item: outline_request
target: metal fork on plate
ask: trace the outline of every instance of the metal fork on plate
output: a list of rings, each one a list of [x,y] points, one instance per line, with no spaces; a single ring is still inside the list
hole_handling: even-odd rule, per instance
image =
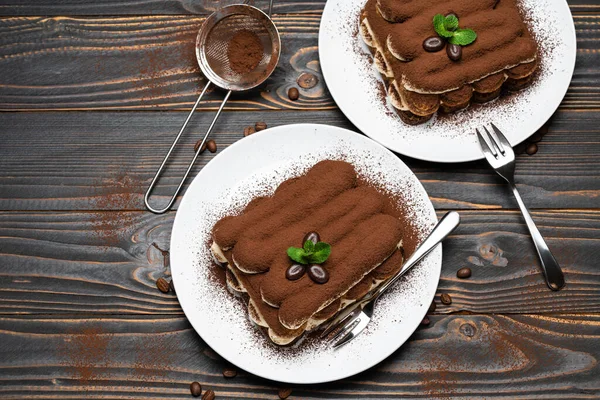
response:
[[[565,282],[563,273],[558,263],[552,254],[530,215],[517,190],[514,179],[515,161],[515,155],[511,145],[501,131],[492,123],[490,123],[494,133],[490,133],[484,125],[484,128],[488,141],[481,134],[477,128],[476,131],[481,149],[488,162],[500,176],[508,182],[517,201],[531,235],[541,263],[543,273],[547,284],[550,289],[555,291],[559,290],[563,287]]]
[[[335,332],[330,341],[334,342],[332,347],[336,348],[347,343],[356,337],[359,333],[363,331],[373,317],[375,304],[382,294],[388,290],[394,283],[430,252],[459,225],[460,219],[458,212],[451,211],[446,214],[438,223],[427,237],[406,261],[400,271],[375,290],[369,293],[352,306],[347,309],[330,322],[320,337],[326,337]]]

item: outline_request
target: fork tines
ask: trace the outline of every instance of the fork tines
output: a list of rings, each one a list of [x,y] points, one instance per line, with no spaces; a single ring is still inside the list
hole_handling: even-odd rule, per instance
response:
[[[490,133],[487,127],[483,126],[487,137],[487,141],[483,136],[477,128],[476,133],[483,151],[490,153],[497,159],[499,155],[504,156],[514,154],[510,143],[501,131],[492,123],[490,123],[494,133]]]

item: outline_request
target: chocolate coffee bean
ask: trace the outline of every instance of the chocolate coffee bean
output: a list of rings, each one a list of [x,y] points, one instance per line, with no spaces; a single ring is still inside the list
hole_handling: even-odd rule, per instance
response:
[[[537,144],[533,143],[530,143],[527,147],[526,149],[526,153],[529,155],[533,155],[533,154],[537,153],[538,149],[538,148]]]
[[[201,139],[197,141],[194,146],[194,151],[195,153],[198,152],[199,149],[201,144],[202,144],[203,139]],[[199,152],[201,153],[205,151],[206,149],[206,143],[203,147],[202,145],[202,150]]]
[[[287,269],[286,274],[286,278],[289,280],[293,281],[301,278],[304,274],[306,270],[306,266],[301,264],[293,264]]]
[[[225,368],[223,371],[223,376],[226,378],[232,378],[236,376],[237,376],[237,370],[233,368]]]
[[[452,302],[451,296],[450,295],[446,293],[442,293],[440,296],[440,299],[442,303],[446,305],[450,305]]]
[[[214,391],[209,389],[209,390],[206,391],[202,397],[202,400],[214,400],[216,396]]]
[[[251,135],[255,133],[256,131],[255,127],[249,126],[244,129],[244,137],[250,136]]]
[[[313,264],[308,267],[308,274],[311,279],[316,283],[321,284],[327,283],[329,279],[329,275],[327,271],[320,265],[316,264]]]
[[[443,49],[445,45],[445,42],[438,36],[434,36],[427,38],[423,43],[423,47],[425,51],[430,52],[435,52],[439,51]]]
[[[316,232],[309,232],[304,237],[301,245],[303,246],[305,242],[309,240],[311,241],[315,244],[320,241],[320,237],[318,233]]]
[[[429,326],[430,324],[430,320],[426,315],[421,322],[421,325],[425,326]]]
[[[200,383],[196,382],[192,382],[190,385],[190,391],[192,396],[194,397],[198,397],[201,395],[202,391],[202,389]]]
[[[290,100],[294,101],[298,100],[299,96],[299,91],[297,88],[293,87],[288,90],[288,96]]]
[[[255,129],[257,132],[260,131],[267,129],[267,124],[264,122],[256,122],[255,125]]]
[[[168,293],[170,289],[170,285],[168,281],[162,277],[158,279],[156,283],[157,288],[163,293]]]
[[[292,393],[292,389],[290,388],[283,388],[278,391],[278,397],[282,400],[284,400],[288,398],[291,394]]]
[[[211,153],[215,153],[217,150],[217,145],[215,141],[214,140],[210,140],[206,143],[206,147]]]
[[[428,310],[428,313],[433,313],[436,309],[436,305],[435,301],[432,301],[432,302]]]
[[[459,269],[457,272],[457,277],[463,279],[469,278],[471,275],[471,269],[467,267],[466,267]]]
[[[302,73],[299,77],[297,81],[298,84],[301,88],[306,89],[310,89],[314,87],[318,84],[318,79],[314,74],[308,73]]]
[[[524,153],[526,150],[528,144],[526,142],[522,142],[514,147],[514,150],[515,154],[519,155]]]
[[[457,61],[461,59],[462,55],[462,47],[458,45],[452,44],[449,43],[446,47],[446,51],[449,58],[453,61]]]

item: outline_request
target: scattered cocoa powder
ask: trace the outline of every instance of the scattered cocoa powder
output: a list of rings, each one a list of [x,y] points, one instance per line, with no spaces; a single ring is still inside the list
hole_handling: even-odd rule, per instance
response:
[[[59,356],[63,359],[62,364],[72,370],[72,377],[78,381],[84,387],[89,385],[94,381],[105,377],[101,371],[109,365],[110,357],[109,349],[113,335],[104,331],[100,326],[91,324],[86,324],[79,330],[69,332],[64,337],[64,342],[58,350]]]
[[[233,71],[239,74],[247,74],[256,68],[262,60],[264,52],[264,47],[259,37],[253,32],[249,30],[239,30],[232,38],[228,44],[227,49],[227,55],[230,66]]]

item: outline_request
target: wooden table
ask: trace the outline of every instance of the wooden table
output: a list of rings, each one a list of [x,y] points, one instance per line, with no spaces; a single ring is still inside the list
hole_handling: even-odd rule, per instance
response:
[[[175,211],[159,216],[144,211],[142,194],[205,81],[196,66],[193,43],[200,24],[214,0],[1,0],[0,5],[0,255],[0,399],[151,398],[190,398],[189,383],[196,380],[217,393],[217,398],[277,398],[278,384],[240,372],[232,380],[221,376],[226,363],[201,340],[188,323],[174,295],[158,292],[155,280],[169,274],[167,249]],[[430,326],[420,328],[400,350],[371,370],[337,383],[293,388],[292,398],[543,398],[587,399],[600,397],[600,6],[596,0],[569,0],[578,34],[577,62],[572,84],[536,154],[517,157],[517,184],[539,227],[566,273],[567,287],[557,294],[548,290],[542,280],[534,248],[516,204],[505,185],[483,162],[441,166],[402,157],[422,181],[440,215],[450,209],[459,209],[464,222],[444,247],[443,269]],[[355,129],[337,108],[321,78],[316,37],[325,0],[275,2],[274,20],[282,35],[283,46],[280,66],[260,91],[232,98],[214,133],[220,151],[243,137],[243,128],[263,120],[270,126],[311,121]],[[223,94],[215,91],[197,115],[157,191],[165,202],[192,155],[193,144],[206,128]],[[292,103],[285,94],[303,71],[317,75],[320,83]],[[457,269],[470,266],[474,276],[465,280],[456,279]],[[438,302],[440,293],[449,293],[454,301],[448,307]],[[214,156],[206,151],[193,172],[198,171]]]

